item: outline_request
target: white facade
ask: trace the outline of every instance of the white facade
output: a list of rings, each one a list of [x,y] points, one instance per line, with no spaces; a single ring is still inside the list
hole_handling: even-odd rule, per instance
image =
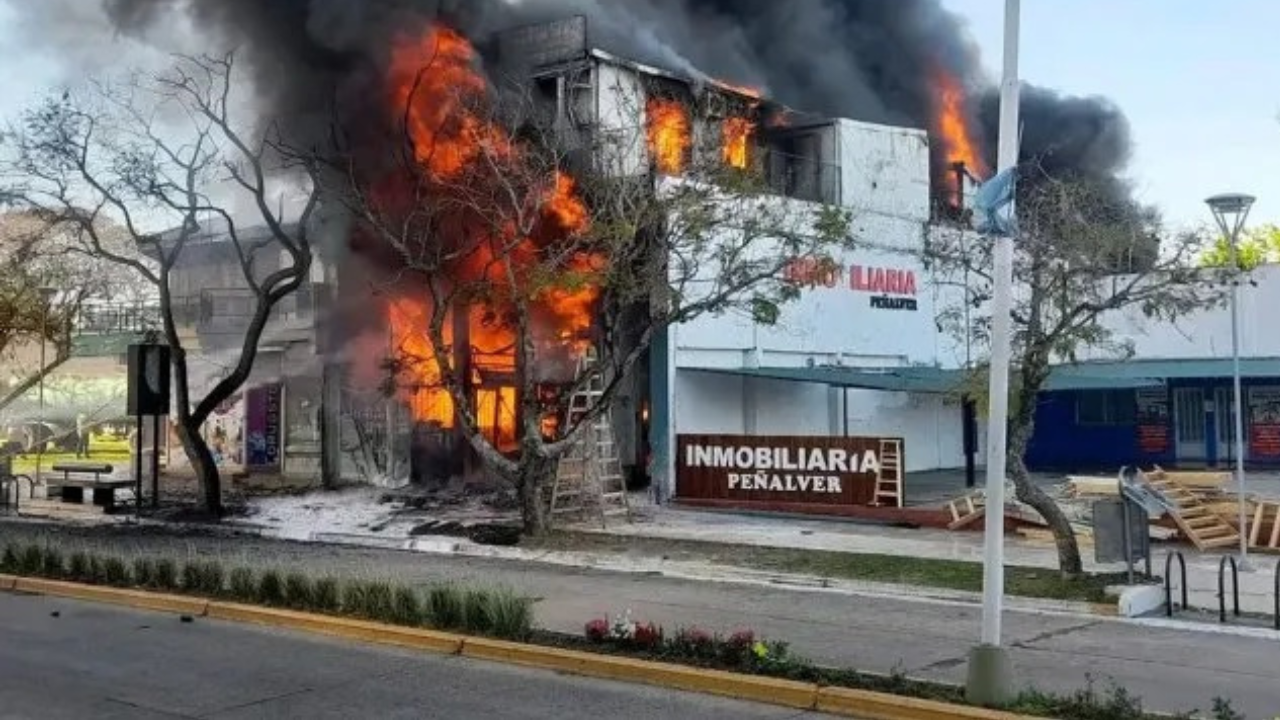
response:
[[[859,247],[839,258],[841,272],[832,283],[806,289],[798,300],[785,306],[776,325],[758,325],[749,316],[704,316],[670,330],[668,361],[676,376],[671,384],[672,438],[680,434],[836,435],[903,436],[907,471],[958,467],[964,464],[961,412],[958,404],[937,395],[838,389],[823,385],[762,379],[699,370],[826,365],[873,368],[931,365],[954,366],[955,352],[936,327],[937,292],[919,257],[930,213],[928,144],[925,132],[840,120],[829,127],[839,165],[841,204],[854,211],[853,231]],[[910,275],[914,283],[915,310],[874,308],[865,280],[876,269]]]
[[[1142,359],[1206,359],[1231,357],[1231,316],[1225,298],[1222,304],[1192,313],[1172,323],[1152,323],[1142,315],[1140,308],[1133,307],[1107,316],[1103,323],[1118,336],[1124,337],[1133,343],[1136,357]],[[1240,356],[1245,357],[1280,357],[1280,333],[1276,332],[1276,317],[1280,303],[1280,265],[1271,264],[1252,269],[1240,290]],[[1091,359],[1115,359],[1106,355],[1096,354]]]

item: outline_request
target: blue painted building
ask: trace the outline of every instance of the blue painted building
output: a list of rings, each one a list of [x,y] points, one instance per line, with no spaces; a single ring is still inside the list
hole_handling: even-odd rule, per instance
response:
[[[1112,469],[1127,464],[1191,467],[1228,467],[1235,459],[1232,370],[1231,359],[1217,358],[1086,363],[1056,368],[1055,379],[1064,379],[1078,373],[1105,380],[1103,388],[1048,391],[1037,399],[1035,434],[1028,449],[1027,464],[1034,470]],[[1280,467],[1280,358],[1247,358],[1241,360],[1246,465]]]

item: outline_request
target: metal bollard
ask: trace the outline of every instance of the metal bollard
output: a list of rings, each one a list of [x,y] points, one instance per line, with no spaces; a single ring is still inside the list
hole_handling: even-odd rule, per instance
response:
[[[1172,600],[1172,562],[1175,556],[1178,559],[1182,577],[1181,588],[1181,609],[1186,610],[1188,603],[1188,592],[1186,578],[1186,565],[1184,555],[1179,551],[1174,550],[1167,553],[1165,571],[1165,583],[1166,617],[1172,617],[1174,606]]]

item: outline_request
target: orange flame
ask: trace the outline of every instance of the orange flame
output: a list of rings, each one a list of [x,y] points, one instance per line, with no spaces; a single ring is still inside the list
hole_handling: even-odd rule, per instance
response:
[[[750,120],[743,118],[726,118],[722,124],[722,155],[726,163],[732,167],[742,169],[747,167],[749,159],[749,145],[755,131],[755,125]]]
[[[455,175],[472,162],[486,149],[498,156],[508,156],[512,150],[511,143],[502,130],[475,114],[474,106],[486,94],[487,86],[483,78],[474,70],[475,53],[469,42],[458,33],[446,27],[433,24],[421,38],[400,38],[393,49],[388,78],[392,88],[392,106],[402,112],[414,146],[417,161],[439,176],[448,177]]]
[[[590,214],[571,177],[558,171],[544,182],[533,182],[519,202],[536,211],[539,221],[529,237],[520,237],[514,226],[492,231],[493,218],[478,217],[478,211],[461,210],[440,242],[458,244],[462,249],[449,272],[453,284],[487,284],[486,301],[467,308],[467,348],[454,349],[454,322],[446,320],[442,333],[450,364],[466,357],[472,369],[469,386],[479,429],[501,449],[510,449],[516,442],[515,332],[511,307],[515,295],[529,293],[538,363],[555,354],[575,356],[584,352],[600,289],[591,283],[604,260],[585,252],[575,253],[564,244],[589,230]],[[488,86],[475,67],[476,52],[465,38],[449,28],[432,24],[421,37],[403,38],[394,44],[387,77],[391,107],[401,114],[418,163],[442,193],[464,184],[492,182],[507,169],[522,170],[522,149],[505,131],[482,114]],[[401,297],[387,304],[386,317],[402,375],[400,393],[417,420],[453,428],[456,420],[454,402],[446,388],[427,330],[433,314],[430,301],[416,295]],[[548,268],[545,259],[568,255],[561,267]]]
[[[937,129],[946,150],[947,158],[950,163],[962,162],[969,171],[980,176],[988,175],[988,171],[964,109],[964,91],[954,77],[945,71],[938,70],[934,76],[937,87]]]
[[[677,101],[652,98],[646,103],[647,133],[649,150],[659,171],[666,174],[677,175],[681,173],[685,166],[687,154],[691,145],[691,125],[689,115],[684,105]]]

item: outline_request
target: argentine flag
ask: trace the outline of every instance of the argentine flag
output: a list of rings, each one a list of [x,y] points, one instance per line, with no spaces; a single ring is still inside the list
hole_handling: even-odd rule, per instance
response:
[[[997,174],[979,186],[973,198],[974,222],[974,230],[984,235],[1008,237],[1017,233],[1017,225],[1014,201],[1016,189],[1017,167],[1011,167]]]

